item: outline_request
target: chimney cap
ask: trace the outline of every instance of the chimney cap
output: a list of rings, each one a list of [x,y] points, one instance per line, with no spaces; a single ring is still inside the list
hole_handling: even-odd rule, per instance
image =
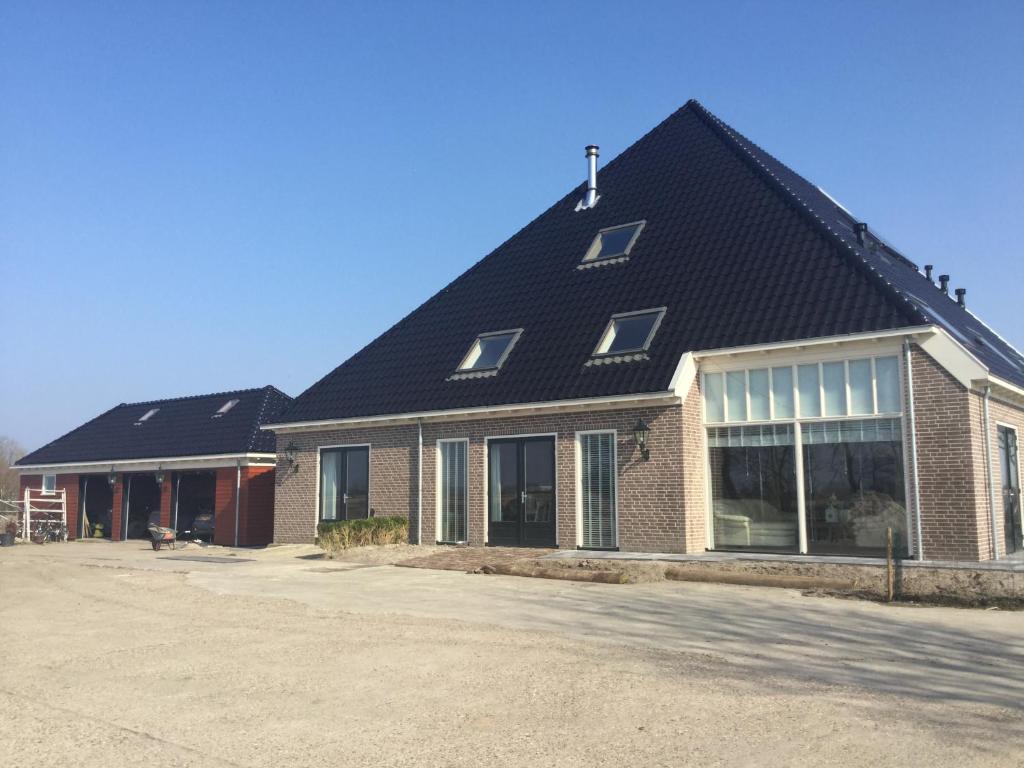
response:
[[[599,145],[586,145],[585,150],[586,156],[594,155],[598,155]]]
[[[965,288],[956,288],[955,291],[956,296],[958,305],[964,308],[966,308],[965,296],[967,292]]]

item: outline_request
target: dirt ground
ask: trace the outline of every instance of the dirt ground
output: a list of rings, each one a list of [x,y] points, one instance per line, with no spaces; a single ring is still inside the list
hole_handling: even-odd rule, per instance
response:
[[[794,591],[679,583],[624,586],[570,583],[403,568],[364,562],[308,559],[313,550],[153,553],[132,544],[79,543],[0,548],[0,764],[12,766],[573,766],[903,766],[1024,766],[1024,616],[1018,613],[882,606],[801,596]]]

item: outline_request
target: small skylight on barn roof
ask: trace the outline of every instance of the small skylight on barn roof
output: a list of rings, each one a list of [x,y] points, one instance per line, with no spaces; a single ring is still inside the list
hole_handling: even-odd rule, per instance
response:
[[[645,220],[600,230],[583,258],[583,263],[628,256],[645,224]]]
[[[606,355],[615,355],[632,352],[645,352],[649,347],[664,315],[665,307],[613,315],[593,354],[597,356]]]
[[[239,401],[238,399],[231,399],[224,403],[213,416],[212,418],[217,418],[221,417],[232,409]]]
[[[159,410],[159,408],[153,408],[149,410],[135,422],[135,426],[139,426],[148,420],[156,414]]]
[[[458,368],[459,371],[495,370],[501,367],[521,333],[521,329],[487,333],[479,335],[472,345]]]

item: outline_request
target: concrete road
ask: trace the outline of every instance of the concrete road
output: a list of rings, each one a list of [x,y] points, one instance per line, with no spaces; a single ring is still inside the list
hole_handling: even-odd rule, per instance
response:
[[[1024,765],[1024,613],[904,607],[804,596],[794,591],[682,583],[619,586],[557,582],[304,559],[314,550],[294,546],[257,552],[212,550],[222,561],[181,559],[197,553],[156,554],[140,545],[91,543],[0,549],[0,645],[7,654],[0,681],[0,751],[13,748],[11,765],[514,765],[905,765],[908,761],[937,765]]]

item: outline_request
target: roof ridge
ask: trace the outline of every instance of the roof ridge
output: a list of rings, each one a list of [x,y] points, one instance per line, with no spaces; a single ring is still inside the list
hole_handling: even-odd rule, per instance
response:
[[[264,390],[267,387],[252,387],[240,389],[184,396],[132,402],[122,403],[114,408],[134,406],[153,405],[163,403],[180,402],[205,398],[257,392]]]
[[[911,317],[922,323],[931,322],[918,307],[871,264],[836,231],[816,214],[800,194],[791,188],[757,158],[739,141],[738,136],[811,186],[816,186],[780,160],[758,146],[723,121],[696,100],[692,99],[688,103],[714,133],[765,181],[766,185],[789,203],[814,226],[825,239],[833,244],[840,253],[847,257],[848,261],[863,272],[872,280]]]

